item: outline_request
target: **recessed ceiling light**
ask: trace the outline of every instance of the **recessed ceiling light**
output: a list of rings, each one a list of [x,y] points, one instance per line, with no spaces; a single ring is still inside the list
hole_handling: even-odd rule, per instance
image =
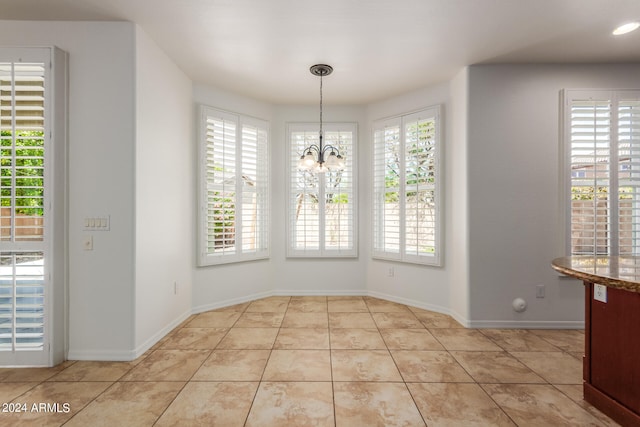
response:
[[[612,33],[614,35],[620,35],[628,33],[637,29],[640,27],[640,23],[638,22],[631,22],[620,26],[615,29]]]

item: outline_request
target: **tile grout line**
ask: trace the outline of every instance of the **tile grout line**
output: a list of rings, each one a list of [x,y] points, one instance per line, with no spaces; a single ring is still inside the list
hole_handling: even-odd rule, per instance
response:
[[[138,364],[132,366],[117,379],[113,381],[104,381],[107,382],[111,382],[111,384],[107,387],[100,393],[88,402],[79,410],[63,423],[62,422],[61,426],[71,422],[71,420],[77,416],[96,400],[107,392],[120,382],[121,378],[122,378]],[[75,361],[72,365],[66,368],[57,374],[59,374],[63,372],[72,366],[81,361]],[[72,381],[75,382],[82,382],[80,381]],[[146,355],[143,359],[147,357]]]
[[[286,314],[289,308],[289,304],[291,300],[290,296],[281,322],[278,328],[278,331],[270,348],[268,357],[267,357],[257,386],[249,407],[244,421],[243,426],[247,425],[251,412],[255,404],[256,398],[261,387],[263,383],[264,376],[275,345],[276,340],[279,335],[282,328]],[[245,310],[249,308],[250,303]]]
[[[520,382],[512,383],[501,381],[497,378],[491,382],[481,383],[475,379],[467,369],[455,357],[451,352],[481,352],[484,350],[449,350],[442,343],[433,333],[433,329],[452,329],[451,327],[445,328],[428,328],[423,320],[413,313],[414,317],[418,318],[422,328],[428,332],[431,336],[444,350],[462,369],[472,380],[469,384],[473,384],[480,388],[482,392],[501,412],[505,416],[512,422],[517,425],[516,421],[506,412],[505,408],[496,401],[485,387],[495,385],[520,385],[525,386],[536,385],[548,387],[549,386],[558,393],[568,399],[588,414],[595,416],[590,409],[581,406],[579,401],[574,400],[571,396],[575,394],[571,389],[567,388],[560,389],[559,387],[566,384],[553,384],[551,379],[544,378],[531,368],[522,360],[514,355],[508,348],[511,348],[501,335],[499,340],[494,339],[485,331],[481,329],[478,330],[483,337],[498,347],[501,353],[504,353],[524,366],[530,371],[538,375],[543,382],[531,383],[524,383]],[[207,355],[182,386],[168,404],[167,404],[152,424],[156,425],[166,412],[175,402],[178,397],[190,383],[194,382],[193,379],[197,373],[216,350],[224,339],[238,323],[245,312],[246,314],[250,304],[246,304],[241,311],[237,312],[239,315],[216,344],[210,349],[203,350],[209,350]],[[95,381],[111,383],[101,392],[89,401],[79,410],[68,419],[61,424],[64,425],[71,422],[76,416],[84,411],[98,399],[110,391],[119,383],[125,383],[128,381],[121,381],[125,376],[156,352],[163,349],[161,347],[166,344],[160,342],[142,355],[139,361],[134,365],[129,366],[127,370],[114,381]],[[393,355],[390,345],[384,337],[382,333],[385,328],[381,329],[373,314],[370,307],[365,298],[361,298],[367,308],[367,312],[373,320],[377,334],[382,337],[382,341],[387,353],[391,358],[395,367],[400,375],[401,380],[410,395],[414,405],[418,411],[422,420],[426,425],[426,420],[422,413],[414,395],[409,387],[413,382],[408,383],[398,365],[398,363]],[[548,336],[551,340],[562,343],[562,347],[557,346],[546,338],[531,331],[526,331],[531,335],[536,337],[553,348],[553,353],[558,353],[573,359],[579,359],[576,355],[577,351],[571,351],[574,347],[574,339],[571,334],[565,335],[561,334]],[[260,386],[263,384],[268,363],[273,354],[278,337],[283,330],[284,320],[292,307],[292,297],[288,297],[287,303],[282,320],[278,326],[276,335],[272,343],[259,380],[245,418],[244,425],[247,425],[251,412],[254,407]],[[331,339],[331,329],[329,307],[329,299],[325,297],[325,306],[327,315],[326,324],[328,339],[329,362],[331,389],[333,400],[333,407],[334,427],[337,423],[335,387],[336,382],[334,377],[333,362],[333,357],[332,353],[334,350]],[[34,382],[34,385],[12,400],[18,399],[22,396],[47,383],[63,383],[67,381],[51,381],[56,377],[71,368],[80,361],[73,361],[63,369],[38,382]],[[167,337],[177,334],[179,331],[184,330],[192,319],[190,321],[184,322],[177,328],[169,333]],[[530,351],[525,349],[519,351],[523,353],[544,353],[548,351]],[[361,382],[370,383],[374,383],[377,381],[363,380]],[[412,329],[409,327],[397,327],[397,329]],[[571,383],[566,386],[578,386],[580,385]],[[377,311],[374,313],[387,313],[387,311]],[[566,340],[560,341],[564,336],[568,336]],[[396,383],[396,381],[383,381],[389,383]],[[433,382],[448,383],[444,381],[430,381]],[[415,383],[425,383],[427,382],[415,381]],[[69,381],[76,383],[83,381]],[[505,406],[509,409],[509,404]],[[513,351],[517,353],[518,349]],[[164,380],[160,382],[168,382]],[[297,345],[305,347],[304,345]],[[367,350],[363,348],[361,350]]]
[[[391,351],[388,344],[384,338],[381,331],[379,326],[372,315],[375,324],[378,332],[382,338],[386,348],[402,380],[403,385],[411,397],[414,406],[416,410],[423,422],[425,427],[429,425],[428,424],[418,405],[414,396],[410,389],[404,376],[398,365],[396,360]],[[424,327],[421,321],[414,315],[419,322]]]
[[[558,384],[552,383],[544,377],[536,372],[523,361],[510,351],[502,346],[481,330],[484,336],[485,336],[500,347],[504,349],[504,351],[528,369],[533,372],[545,382],[543,383],[534,383],[538,385],[550,386],[566,397],[575,404],[578,404],[571,397],[557,387]],[[543,337],[527,329],[527,333],[532,335],[542,340],[542,341],[555,348],[558,351],[553,351],[553,353],[561,353],[573,357],[570,353],[552,343]],[[492,396],[488,394],[484,387],[480,384],[482,389],[511,420],[517,425],[508,413],[494,400]],[[549,352],[547,351],[540,351],[540,353]],[[523,385],[532,385],[530,384],[520,384]],[[533,351],[524,351],[528,353]],[[581,408],[588,412],[585,408]]]
[[[335,395],[335,383],[333,373],[333,360],[331,338],[331,328],[329,312],[329,301],[327,297],[326,301],[327,317],[327,329],[329,352],[329,364],[331,384],[332,398],[332,403],[333,423],[334,427],[337,427],[336,400]]]
[[[178,397],[192,380],[198,371],[204,364],[213,353],[217,346],[222,340],[226,334],[225,334],[216,345],[213,349],[211,349],[207,355],[189,378],[177,392],[175,395],[156,419],[153,423],[154,427],[162,417],[171,406],[175,402]],[[186,325],[182,325],[175,333],[176,333],[180,330],[184,329]]]
[[[458,363],[468,374],[474,382],[482,391],[510,421],[512,421],[515,426],[519,426],[516,422],[507,412],[485,389],[468,371],[458,362]],[[516,358],[508,352],[501,346],[496,342],[481,331],[481,334],[491,342],[496,345],[512,357]],[[456,361],[455,356],[451,355]],[[520,363],[523,363],[517,359]],[[528,370],[530,368],[527,366]]]
[[[220,343],[221,343],[241,317],[246,311],[247,306],[243,311],[238,312],[240,314],[236,320],[229,326],[224,334],[212,349],[210,349],[207,355],[200,364],[194,371],[192,375],[186,380],[184,384],[156,419],[152,425],[156,425],[169,408],[176,400],[186,387],[192,382],[193,378],[211,356],[217,348]],[[185,329],[190,322],[191,321],[184,323],[178,328],[170,333],[169,335],[175,335],[179,331]],[[160,346],[153,351],[160,350],[162,346]],[[219,329],[216,327],[211,328],[204,328],[207,329]]]

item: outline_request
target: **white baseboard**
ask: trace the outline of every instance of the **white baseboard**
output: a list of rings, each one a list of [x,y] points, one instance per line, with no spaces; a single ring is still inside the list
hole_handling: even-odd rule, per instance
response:
[[[135,351],[129,350],[125,350],[119,351],[115,350],[76,350],[70,349],[68,353],[67,360],[96,361],[131,361],[136,359],[136,355]]]
[[[490,320],[486,321],[469,321],[469,328],[485,329],[489,328],[494,329],[584,329],[585,325],[585,321],[511,321]]]
[[[584,321],[535,321],[469,320],[447,307],[422,302],[411,299],[399,297],[371,290],[345,290],[339,291],[313,290],[296,290],[276,289],[276,290],[259,293],[240,298],[231,299],[212,304],[197,306],[191,311],[195,314],[211,310],[223,308],[272,296],[368,296],[373,297],[451,316],[464,327],[469,328],[522,329],[584,329]]]
[[[211,304],[200,305],[192,308],[192,314],[196,314],[208,311],[227,307],[252,301],[263,298],[275,295],[273,291],[266,291],[242,297],[225,300],[221,301]]]
[[[413,307],[435,312],[443,314],[451,315],[451,310],[447,308],[438,305],[430,304],[409,299],[395,296],[375,291],[368,291],[367,296],[373,297],[385,300],[402,304]]]
[[[270,291],[262,292],[242,297],[225,300],[210,304],[199,305],[184,313],[168,325],[159,331],[134,350],[115,351],[111,350],[91,350],[87,351],[70,349],[68,353],[68,360],[132,361],[143,354],[191,315],[244,303],[272,296],[368,296],[402,304],[409,306],[452,316],[458,322],[466,328],[525,329],[584,329],[584,321],[534,321],[470,320],[463,317],[449,308],[369,290],[346,290],[342,291],[308,290],[303,291],[295,290],[278,289]]]
[[[286,290],[280,289],[274,291],[274,295],[279,296],[367,296],[368,294],[366,290],[336,290],[332,291],[320,290],[307,290],[303,291],[297,290]]]
[[[135,357],[134,359],[139,357],[152,347],[191,315],[191,310],[188,310],[181,315],[144,342],[135,349]]]
[[[366,296],[367,292],[363,290],[345,290],[337,291],[315,290],[307,290],[303,291],[299,290],[295,290],[275,289],[277,290],[267,291],[249,295],[244,297],[230,299],[217,302],[213,304],[208,304],[197,306],[192,309],[192,314],[196,314],[212,310],[223,308],[273,296]]]
[[[405,298],[398,297],[374,291],[368,291],[369,296],[403,304],[412,307],[447,315],[451,316],[453,318],[464,327],[469,327],[469,321],[447,307],[443,307],[438,305],[430,304]]]
[[[458,313],[453,311],[449,308],[398,297],[374,291],[369,291],[368,295],[374,297],[400,303],[405,305],[448,315],[452,317],[459,323],[466,328],[479,329],[485,328],[504,329],[584,329],[585,325],[584,321],[517,321],[511,320],[507,321],[497,320],[470,320],[465,318]]]
[[[142,355],[154,345],[185,320],[191,315],[191,310],[185,312],[156,333],[142,344],[133,350],[124,350],[120,351],[106,350],[79,350],[69,349],[68,353],[67,360],[106,361],[131,361],[136,359]]]

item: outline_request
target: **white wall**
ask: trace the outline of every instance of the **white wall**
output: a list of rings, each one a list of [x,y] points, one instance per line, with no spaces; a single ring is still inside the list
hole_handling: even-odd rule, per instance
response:
[[[194,86],[195,102],[266,119],[271,121],[271,167],[272,175],[271,218],[272,224],[270,260],[239,264],[196,268],[194,276],[194,308],[196,312],[274,294],[298,295],[329,294],[369,294],[449,313],[448,271],[446,267],[428,267],[371,260],[371,184],[371,120],[401,114],[437,104],[444,104],[443,115],[446,124],[450,89],[448,84],[442,84],[368,106],[334,106],[324,103],[324,122],[356,122],[358,126],[358,162],[359,252],[357,258],[339,259],[299,259],[286,257],[286,184],[286,127],[288,123],[318,121],[318,106],[273,106],[210,87]],[[445,240],[454,224],[445,218]],[[395,268],[394,278],[386,277],[389,265]],[[448,126],[442,134],[446,145]],[[231,281],[234,286],[224,286]]]
[[[133,221],[134,194],[133,190],[134,128],[134,27],[131,23],[97,22],[0,21],[0,41],[5,46],[56,46],[69,53],[69,125],[68,129],[69,217],[69,284],[69,358],[121,358],[129,355],[133,345],[134,320],[133,315],[134,276],[133,251],[134,228]],[[107,214],[111,216],[111,230],[107,232],[83,232],[83,218]],[[93,234],[94,251],[84,251],[81,245],[86,234]]]
[[[442,187],[442,200],[445,206],[441,213],[443,234],[441,243],[445,249],[442,266],[435,267],[370,259],[371,240],[369,237],[371,233],[371,180],[372,150],[370,146],[372,122],[379,119],[400,115],[435,105],[442,105],[442,121],[445,125],[441,137],[444,160],[447,161],[450,132],[448,125],[450,102],[450,91],[448,83],[442,83],[367,106],[367,127],[361,136],[368,147],[367,156],[363,161],[363,169],[367,169],[367,185],[364,190],[368,196],[363,217],[366,221],[364,232],[368,238],[361,239],[361,243],[367,249],[367,289],[370,294],[419,307],[449,314],[449,273],[450,253],[447,249],[451,243],[451,230],[454,225],[451,220],[451,213],[446,209],[451,183],[445,167],[444,173],[441,175],[445,180]],[[392,266],[394,270],[393,278],[388,276],[388,270]]]
[[[468,325],[470,304],[469,295],[469,267],[468,222],[468,161],[467,153],[468,135],[467,131],[468,121],[468,67],[458,73],[450,83],[451,101],[449,112],[446,117],[448,133],[447,143],[444,150],[445,162],[445,176],[448,184],[445,196],[446,221],[447,225],[446,248],[446,266],[449,273],[449,306],[450,312],[460,323]]]
[[[194,262],[192,301],[193,312],[200,312],[259,298],[272,293],[273,284],[272,279],[273,273],[271,260],[261,260],[235,264],[201,267],[196,267]],[[195,84],[193,88],[193,98],[195,102],[196,113],[194,114],[193,129],[197,129],[198,123],[197,107],[201,104],[270,121],[272,120],[272,106],[264,103],[221,90]],[[197,131],[192,141],[195,151],[197,135]],[[196,164],[194,161],[192,175],[196,176]],[[195,235],[191,246],[196,249],[196,240]],[[271,234],[272,247],[276,244],[274,240],[275,236]],[[272,129],[271,134],[274,142]],[[194,192],[196,187],[194,182]]]
[[[50,203],[54,221],[47,223],[44,227],[51,227],[48,234],[53,240],[51,262],[49,266],[50,280],[51,285],[47,307],[51,312],[47,319],[49,323],[49,335],[50,351],[48,365],[53,366],[66,360],[68,341],[68,327],[66,305],[68,291],[67,287],[68,263],[68,234],[67,163],[68,154],[67,149],[67,139],[68,125],[67,114],[68,98],[68,56],[66,52],[58,48],[52,48],[53,71],[52,88],[54,102],[53,107],[54,113],[50,124],[53,138],[53,155],[49,164],[53,172],[53,180],[47,184],[47,188],[53,188],[53,198]]]
[[[559,91],[564,88],[640,88],[640,65],[631,65],[482,65],[469,67],[469,113],[467,135],[468,142],[469,264],[470,319],[473,326],[581,326],[584,318],[583,289],[580,282],[560,277],[549,266],[553,258],[564,255],[557,241],[561,218],[559,214]],[[529,305],[525,313],[519,314],[512,311],[511,302],[515,297],[523,297]],[[546,285],[546,298],[535,298],[537,284]]]
[[[5,46],[57,46],[69,53],[68,201],[69,223],[68,283],[69,299],[69,359],[132,359],[188,314],[273,294],[369,294],[452,314],[472,326],[581,326],[583,316],[581,283],[561,278],[549,267],[551,259],[562,254],[558,244],[558,92],[563,88],[640,87],[640,65],[481,65],[463,70],[451,81],[366,106],[325,106],[325,121],[358,122],[359,258],[339,260],[286,259],[285,252],[286,176],[285,172],[286,122],[317,122],[318,106],[275,106],[212,88],[193,85],[141,30],[126,22],[36,22],[0,21],[0,41]],[[271,121],[272,209],[271,259],[214,267],[195,268],[195,152],[197,121],[192,101]],[[371,121],[437,104],[443,104],[444,129],[444,265],[439,268],[370,260],[371,200]],[[83,218],[110,214],[111,227],[109,232],[83,232]],[[530,304],[524,314],[513,313],[511,300],[523,296]],[[93,236],[94,250],[84,252],[81,241],[89,234]],[[546,299],[535,299],[535,285],[546,284]],[[387,277],[388,267],[394,266],[395,277]]]
[[[286,259],[286,252],[286,150],[286,126],[288,122],[318,122],[318,106],[275,106],[214,88],[194,85],[194,98],[197,103],[260,118],[270,121],[271,163],[271,256],[269,260],[227,265],[196,268],[194,276],[194,310],[199,311],[279,293],[284,294],[332,294],[363,293],[365,289],[365,262],[362,254],[356,259],[325,260],[309,259]],[[360,133],[364,120],[364,109],[360,107],[324,106],[324,121],[357,122]],[[360,186],[367,186],[361,178]],[[361,134],[359,144],[364,140]],[[226,285],[233,282],[233,286]]]
[[[225,93],[216,93],[208,104],[264,118],[272,111],[272,257],[268,262],[196,270],[196,285],[201,292],[193,301],[205,301],[210,307],[227,299],[237,301],[274,293],[299,294],[364,293],[450,314],[469,327],[580,327],[583,323],[583,290],[578,282],[559,277],[550,267],[550,260],[562,254],[558,244],[558,96],[561,88],[638,87],[638,65],[488,65],[468,67],[462,70],[449,82],[415,91],[366,106],[337,107],[325,106],[325,121],[357,121],[359,125],[358,161],[359,169],[359,258],[352,260],[307,260],[285,258],[286,188],[285,169],[286,123],[316,121],[317,109],[312,106],[270,106]],[[443,104],[444,131],[443,243],[445,251],[443,267],[429,267],[370,259],[371,201],[371,121],[408,112],[436,104]],[[517,297],[525,297],[530,307],[523,315],[512,312],[511,301]],[[538,283],[546,285],[546,299],[535,299],[535,287]],[[231,279],[237,284],[231,289],[213,285]],[[394,267],[394,277],[387,277],[388,267]]]
[[[195,250],[195,176],[194,172],[195,154],[191,81],[159,48],[140,27],[136,27],[136,117],[135,184],[135,348],[136,356],[140,355],[191,313],[192,270]]]
[[[366,287],[366,254],[354,259],[286,259],[286,252],[286,144],[286,126],[288,122],[317,122],[319,115],[318,106],[275,106],[214,88],[194,85],[194,99],[197,104],[202,104],[270,121],[271,163],[271,232],[270,259],[252,262],[196,268],[194,274],[193,303],[194,311],[198,312],[275,294],[300,295],[325,294],[364,294]],[[364,107],[324,106],[324,121],[357,122],[360,133],[364,123]],[[360,179],[361,194],[367,187],[365,179]],[[367,154],[358,145],[360,162]],[[366,136],[360,135],[359,145],[366,141]]]

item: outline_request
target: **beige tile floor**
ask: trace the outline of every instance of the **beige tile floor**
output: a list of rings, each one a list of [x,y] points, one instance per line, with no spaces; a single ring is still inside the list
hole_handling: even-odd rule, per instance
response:
[[[617,425],[582,399],[581,385],[584,332],[569,330],[466,330],[448,316],[368,297],[272,297],[192,316],[139,359],[132,362],[101,362],[69,361],[50,369],[0,369],[0,402],[27,403],[27,413],[0,413],[0,426],[247,426],[487,426],[604,426]],[[33,403],[60,403],[40,412],[31,410]]]

